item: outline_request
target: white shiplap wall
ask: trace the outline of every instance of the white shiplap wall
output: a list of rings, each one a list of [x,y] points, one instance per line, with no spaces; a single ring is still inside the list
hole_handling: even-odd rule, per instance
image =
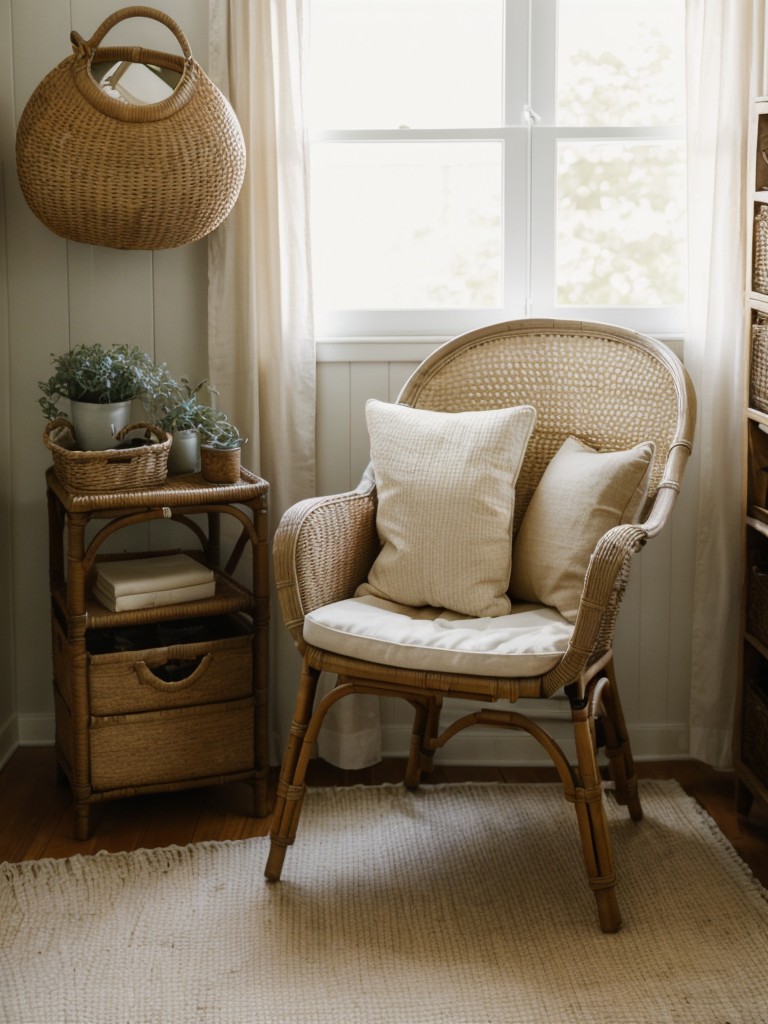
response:
[[[37,406],[37,383],[48,371],[50,355],[80,341],[137,343],[178,372],[198,378],[206,375],[206,322],[207,248],[205,242],[156,254],[96,249],[59,239],[37,222],[22,199],[15,176],[14,129],[26,100],[42,77],[69,52],[69,32],[74,28],[86,37],[118,6],[111,0],[0,0],[0,157],[3,183],[0,205],[0,353],[0,414],[7,442],[0,453],[0,765],[20,738],[23,743],[51,742],[53,735],[47,569],[47,529],[43,475],[49,460],[41,439],[44,422]],[[639,557],[621,620],[617,657],[627,715],[640,756],[676,756],[686,751],[693,546],[693,487],[687,488],[671,529]],[[437,342],[419,342],[321,345],[319,349],[317,439],[319,493],[333,493],[356,485],[368,456],[363,410],[367,397],[394,399],[409,373]],[[526,739],[464,733],[441,756],[455,761],[528,760],[539,756]],[[184,27],[197,58],[206,66],[208,0],[163,0],[161,7]],[[296,657],[280,643],[280,694],[277,733],[284,737],[298,669]],[[400,707],[388,706],[383,711],[385,753],[403,753],[408,747],[408,717]],[[159,48],[171,48],[174,42],[162,26],[144,22]],[[114,39],[133,39],[130,23],[117,29]]]

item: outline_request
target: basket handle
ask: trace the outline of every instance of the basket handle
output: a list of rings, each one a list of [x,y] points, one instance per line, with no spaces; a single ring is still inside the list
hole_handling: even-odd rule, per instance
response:
[[[161,692],[172,693],[185,689],[195,684],[210,669],[213,656],[209,651],[195,665],[195,659],[187,659],[193,667],[188,675],[180,679],[171,681],[160,679],[144,661],[137,661],[134,665],[134,669],[139,682]]]
[[[180,45],[184,56],[186,60],[192,60],[191,48],[186,36],[177,22],[164,12],[146,6],[131,6],[116,11],[100,25],[90,40],[85,40],[77,31],[72,31],[70,37],[75,52],[80,51],[84,57],[90,58],[92,51],[96,49],[108,32],[119,22],[134,17],[143,17],[155,20],[166,26],[173,33]]]
[[[122,428],[114,435],[114,439],[119,442],[125,439],[130,432],[141,429],[145,429],[145,436],[149,440],[153,434],[157,440],[156,443],[163,443],[168,440],[168,433],[156,425],[146,422],[137,422],[126,425]]]
[[[73,442],[76,442],[73,425],[70,420],[63,417],[59,417],[48,422],[44,430],[43,439],[46,446],[52,450],[56,446],[51,435],[55,430],[65,428],[69,431]]]

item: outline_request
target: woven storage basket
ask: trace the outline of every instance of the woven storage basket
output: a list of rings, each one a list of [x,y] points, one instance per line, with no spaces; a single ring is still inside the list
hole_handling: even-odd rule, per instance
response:
[[[72,32],[73,54],[52,70],[36,88],[22,114],[16,135],[16,157],[20,187],[32,211],[54,233],[75,241],[121,249],[155,250],[180,246],[204,237],[221,223],[234,205],[244,179],[246,156],[241,127],[229,103],[194,60],[184,32],[169,16],[147,7],[127,7],[108,17],[88,42]],[[105,94],[92,71],[93,65],[125,61],[156,66],[181,75],[169,98],[146,105],[122,102]],[[105,35],[117,23],[132,16],[158,20],[175,34],[184,55],[177,55],[134,47],[98,47]]]
[[[742,724],[742,736],[741,743],[743,760],[764,783],[768,783],[768,692],[757,680],[749,680],[745,688]]]
[[[202,444],[200,450],[201,472],[203,477],[210,482],[221,483],[235,483],[240,479],[241,461],[241,452],[240,448],[228,449],[218,449]]]
[[[758,314],[757,320],[752,327],[752,342],[750,368],[750,406],[768,414],[768,318],[763,314]]]
[[[125,439],[134,430],[145,429],[147,438],[156,437],[156,442],[141,447],[108,449],[101,451],[82,451],[73,449],[70,445],[76,443],[72,425],[68,420],[61,418],[49,422],[44,433],[44,442],[51,452],[56,475],[63,486],[70,492],[91,494],[127,490],[159,485],[166,480],[168,456],[172,441],[171,435],[158,427],[145,423],[130,424],[114,435],[118,441]]]
[[[768,647],[768,572],[753,564],[750,568],[748,583],[747,629],[754,636],[762,643]]]
[[[753,289],[758,292],[768,294],[768,205],[760,204],[759,212],[755,215],[754,228]]]

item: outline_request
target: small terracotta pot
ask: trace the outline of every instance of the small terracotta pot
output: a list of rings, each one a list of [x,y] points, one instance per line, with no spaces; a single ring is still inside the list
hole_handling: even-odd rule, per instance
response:
[[[237,483],[240,479],[241,453],[240,448],[228,449],[218,449],[201,444],[200,451],[201,474],[208,482],[221,483]]]

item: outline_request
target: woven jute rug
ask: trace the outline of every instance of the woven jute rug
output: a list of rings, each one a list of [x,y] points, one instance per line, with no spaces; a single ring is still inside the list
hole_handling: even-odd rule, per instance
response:
[[[413,794],[398,786],[310,791],[296,844],[288,853],[282,882],[270,885],[262,876],[269,841],[256,839],[0,866],[0,1020],[5,1024],[192,1024],[352,1023],[497,1024],[755,1024],[768,1022],[768,899],[714,824],[675,783],[644,782],[641,787],[646,819],[636,825],[609,799],[624,925],[614,936],[598,931],[593,898],[584,878],[573,810],[557,785],[468,784],[426,787]]]

